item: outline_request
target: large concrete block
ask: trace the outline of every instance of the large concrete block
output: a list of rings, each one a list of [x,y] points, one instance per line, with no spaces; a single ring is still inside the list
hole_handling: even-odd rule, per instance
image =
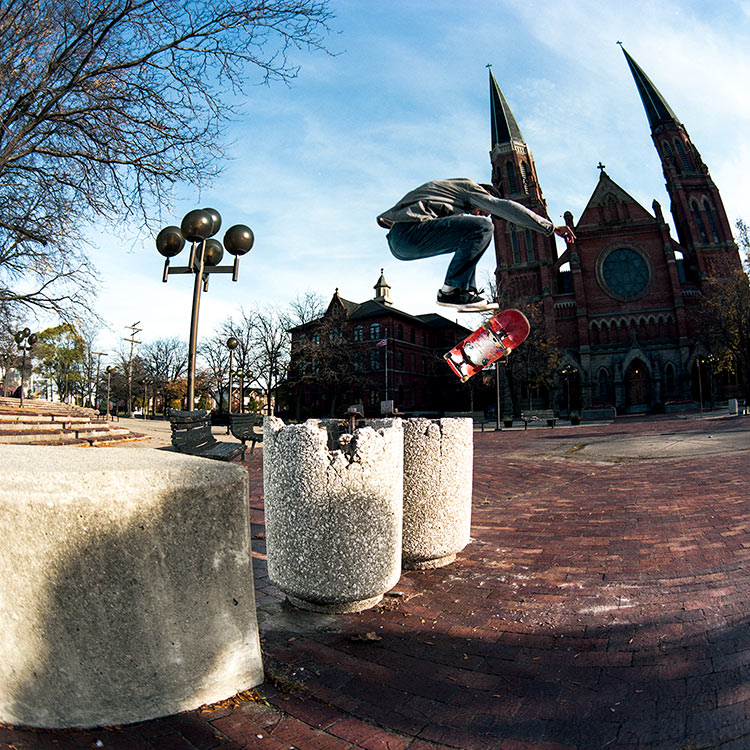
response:
[[[358,428],[351,434],[340,429],[340,422],[311,420],[299,425],[284,425],[280,419],[270,418],[265,420],[264,447],[264,482],[266,530],[269,578],[297,606],[319,612],[352,612],[372,606],[399,580],[401,567],[403,436],[401,420],[380,420],[378,430],[368,426]]]
[[[439,567],[451,563],[470,540],[473,463],[473,422],[467,418],[451,418],[435,419],[413,418],[404,421],[404,511],[403,534],[403,566],[407,569],[419,569]]]
[[[241,467],[165,452],[115,448],[98,450],[0,445],[0,622],[0,722],[41,727],[87,727],[128,723],[179,712],[228,697],[263,681],[252,577],[247,474]]]

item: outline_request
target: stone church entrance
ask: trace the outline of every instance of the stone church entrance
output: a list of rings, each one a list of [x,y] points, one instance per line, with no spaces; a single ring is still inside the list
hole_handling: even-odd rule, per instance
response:
[[[644,363],[639,360],[634,360],[627,369],[625,375],[625,389],[626,405],[628,413],[636,413],[648,411],[650,404],[650,379],[648,371]]]

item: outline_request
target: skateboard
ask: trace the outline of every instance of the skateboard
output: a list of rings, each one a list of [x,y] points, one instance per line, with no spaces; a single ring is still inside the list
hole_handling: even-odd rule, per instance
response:
[[[510,309],[499,312],[444,355],[445,360],[461,381],[465,382],[488,365],[508,354],[526,339],[530,331],[530,325],[525,315],[518,310]]]

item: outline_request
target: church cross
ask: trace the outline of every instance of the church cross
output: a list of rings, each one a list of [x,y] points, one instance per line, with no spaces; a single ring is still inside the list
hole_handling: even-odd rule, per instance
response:
[[[605,165],[600,161],[597,166],[598,170],[599,168],[601,172],[603,172],[605,168]]]

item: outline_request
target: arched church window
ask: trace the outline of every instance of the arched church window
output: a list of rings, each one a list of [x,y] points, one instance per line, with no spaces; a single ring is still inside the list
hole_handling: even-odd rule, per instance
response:
[[[370,340],[376,340],[380,338],[380,324],[376,322],[372,322],[369,327],[369,336]]]
[[[522,183],[523,192],[528,195],[529,191],[528,166],[523,160],[520,164],[520,171]]]
[[[691,202],[691,210],[699,232],[702,242],[708,243],[708,237],[698,204],[694,202]]]
[[[533,239],[532,235],[531,230],[527,229],[525,231],[525,241],[527,261],[531,262],[535,260],[535,256],[533,243]]]
[[[510,234],[511,239],[511,243],[513,256],[513,262],[517,264],[521,263],[520,254],[520,250],[517,232],[512,230]]]
[[[675,170],[679,171],[679,166],[673,150],[669,142],[665,140],[662,142],[662,146],[665,156],[669,163]]]
[[[364,329],[362,325],[356,325],[353,329],[353,341],[358,342],[363,341]]]
[[[397,331],[396,338],[400,340],[403,340],[403,325],[399,323],[397,327]]]
[[[675,148],[678,155],[684,171],[690,171],[690,165],[686,154],[683,145],[679,139],[675,138],[674,141]]]
[[[714,242],[718,243],[720,240],[714,212],[708,200],[709,199],[704,199],[703,205],[709,224],[713,238]]]
[[[506,170],[510,193],[518,193],[518,183],[515,170],[513,164],[510,162],[506,162]]]

